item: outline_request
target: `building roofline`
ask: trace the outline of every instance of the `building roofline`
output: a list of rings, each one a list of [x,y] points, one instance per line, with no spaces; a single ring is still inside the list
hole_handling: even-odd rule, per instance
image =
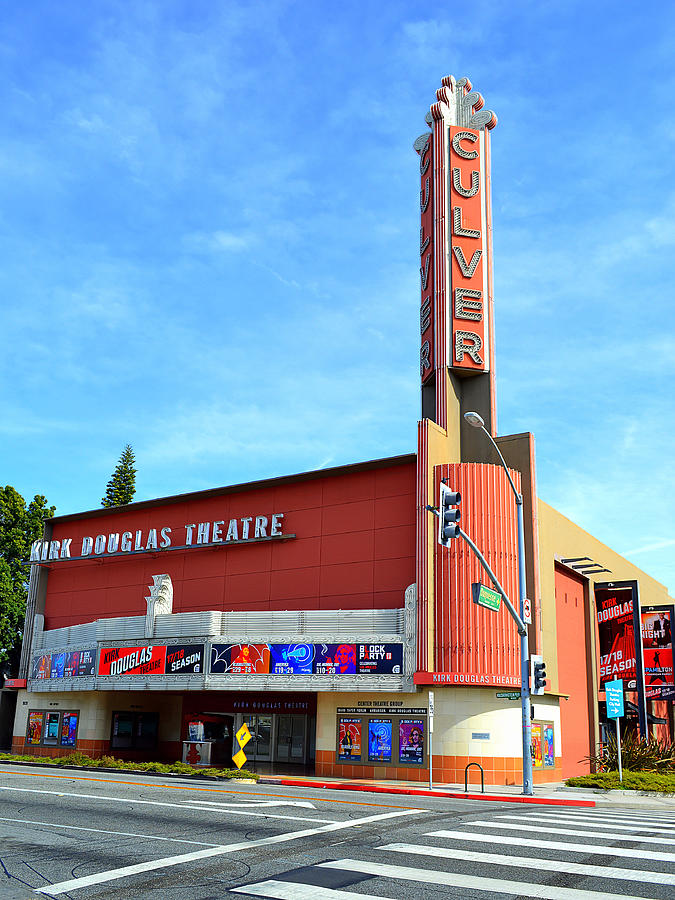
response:
[[[413,463],[416,459],[416,453],[412,453],[356,463],[264,479],[192,492],[173,495],[141,501],[120,506],[99,508],[91,510],[57,516],[46,521],[56,524],[88,518],[104,516],[124,510],[137,510],[167,505],[180,501],[186,502],[269,487],[274,487],[300,481],[309,481],[324,477],[334,477],[346,474]]]

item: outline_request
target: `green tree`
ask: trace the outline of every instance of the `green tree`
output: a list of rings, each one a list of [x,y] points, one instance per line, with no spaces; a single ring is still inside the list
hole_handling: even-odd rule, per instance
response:
[[[30,572],[29,558],[32,543],[42,537],[44,520],[53,517],[55,506],[48,507],[46,497],[37,494],[28,505],[22,496],[11,486],[0,487],[0,668],[6,671],[17,672],[20,656]]]
[[[136,490],[135,483],[136,472],[134,451],[130,445],[126,445],[111,478],[107,484],[106,493],[101,502],[103,507],[114,507],[129,504],[133,499]]]

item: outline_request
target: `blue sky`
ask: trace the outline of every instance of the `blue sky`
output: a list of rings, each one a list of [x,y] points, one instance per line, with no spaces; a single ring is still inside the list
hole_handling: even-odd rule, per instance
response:
[[[675,341],[672,296],[675,271],[675,8],[663,3],[491,3],[257,2],[41,2],[4,4],[0,12],[0,479],[29,496],[41,492],[63,513],[97,507],[124,444],[132,443],[138,463],[137,500],[412,451],[418,415],[418,168],[412,146],[443,75],[468,76],[500,119],[492,137],[499,433],[535,432],[539,495],[675,591],[675,478],[673,474]]]

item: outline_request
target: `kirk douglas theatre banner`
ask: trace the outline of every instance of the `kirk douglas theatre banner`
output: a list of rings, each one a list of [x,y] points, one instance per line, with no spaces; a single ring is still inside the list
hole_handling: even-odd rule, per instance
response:
[[[624,683],[625,690],[638,692],[638,710],[641,734],[646,735],[646,713],[641,624],[637,581],[625,581],[595,584],[596,617],[597,621],[600,655],[599,685],[602,691],[607,682],[620,678]]]

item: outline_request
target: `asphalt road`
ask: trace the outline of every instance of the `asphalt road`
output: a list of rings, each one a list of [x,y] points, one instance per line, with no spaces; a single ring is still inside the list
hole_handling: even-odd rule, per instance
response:
[[[102,900],[132,897],[147,900],[213,900],[225,897],[273,897],[294,900],[348,900],[352,898],[507,898],[538,897],[553,900],[599,900],[614,896],[671,899],[675,896],[675,815],[645,811],[580,809],[493,802],[335,792],[313,789],[145,778],[123,774],[81,773],[3,766],[0,770],[0,898],[70,897],[74,900]]]

